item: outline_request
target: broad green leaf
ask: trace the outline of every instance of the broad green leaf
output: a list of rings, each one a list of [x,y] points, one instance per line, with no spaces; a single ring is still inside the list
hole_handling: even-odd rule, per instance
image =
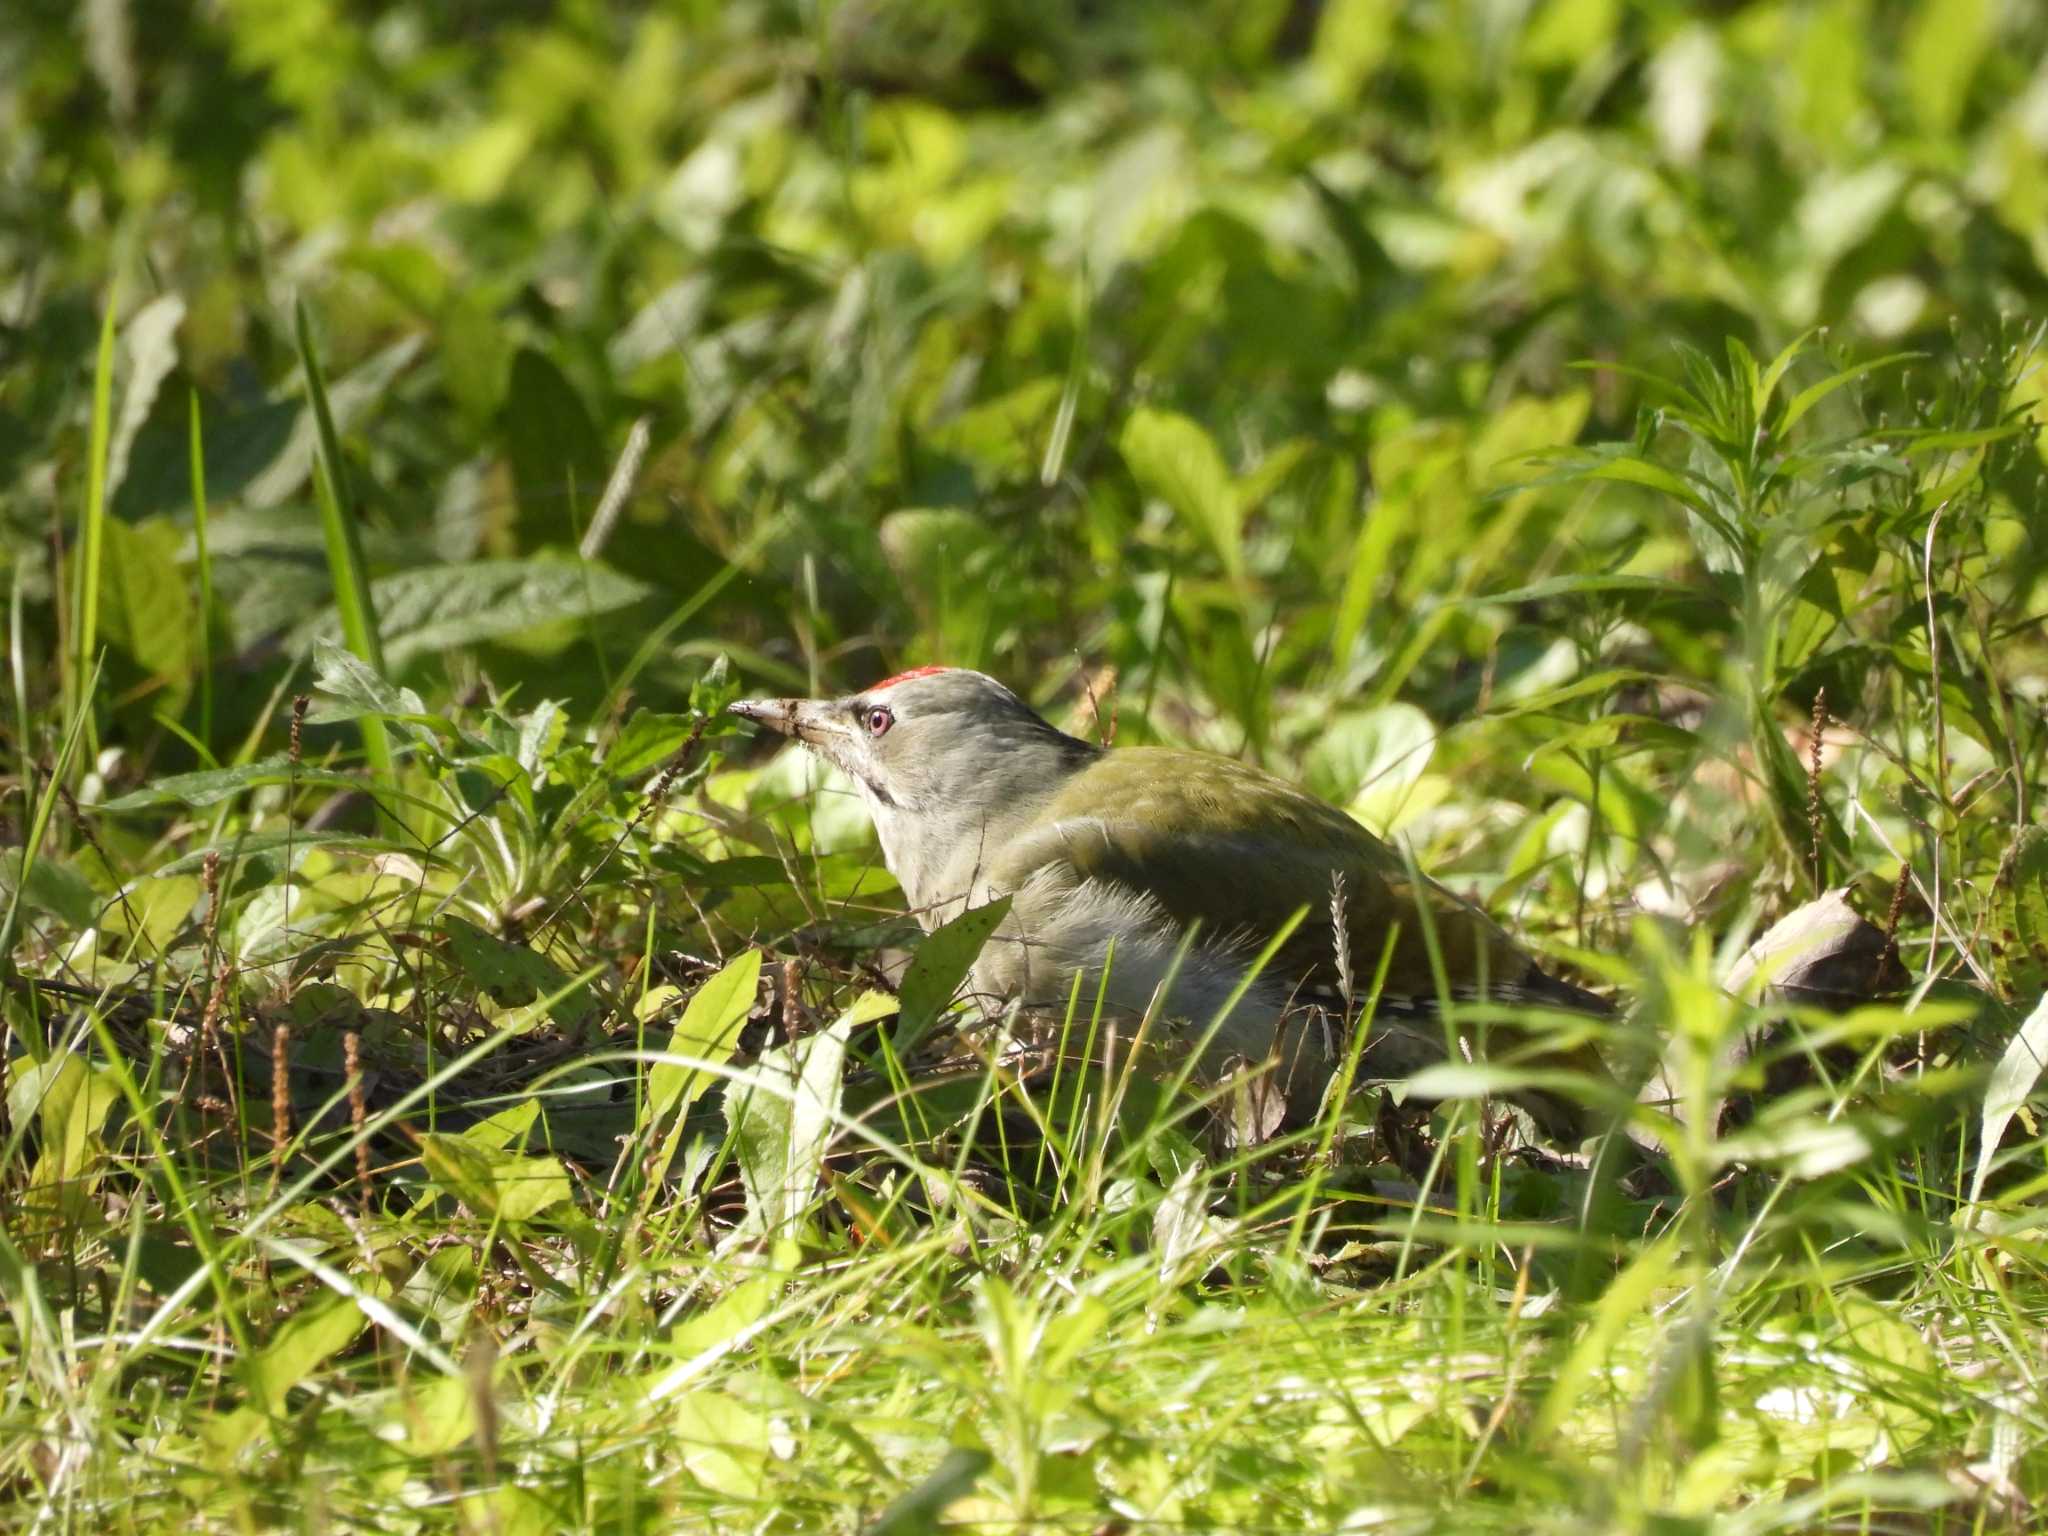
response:
[[[709,1308],[680,1322],[665,1341],[667,1352],[676,1359],[684,1360],[736,1338],[766,1315],[775,1297],[778,1284],[769,1278],[758,1276],[742,1282]]]
[[[720,1076],[717,1070],[731,1057],[756,998],[762,961],[760,950],[748,949],[699,986],[662,1050],[689,1061],[659,1061],[649,1070],[646,1112],[651,1126],[679,1108],[686,1110]]]
[[[699,1483],[718,1494],[751,1503],[762,1499],[767,1488],[766,1470],[770,1461],[770,1421],[764,1409],[713,1388],[699,1388],[678,1394],[662,1407],[671,1416],[684,1467]]]
[[[517,943],[492,935],[457,916],[448,913],[439,920],[449,954],[459,969],[503,1007],[524,1007],[546,1000],[549,1017],[564,1029],[575,1029],[593,1005],[586,987],[570,988],[571,978],[545,956],[524,943]]]
[[[886,992],[870,989],[860,993],[842,1015],[842,1019],[856,1028],[896,1014],[900,1011],[900,999]]]
[[[1236,487],[1217,447],[1199,424],[1176,413],[1141,406],[1129,416],[1120,439],[1120,450],[1135,479],[1147,493],[1159,498],[1209,542],[1233,580],[1242,579],[1244,572],[1241,530],[1243,511]]]
[[[459,1136],[428,1132],[420,1140],[422,1162],[429,1176],[480,1216],[498,1218],[508,1222],[527,1222],[547,1208],[573,1200],[573,1186],[561,1161],[551,1156],[523,1156]]]
[[[1545,736],[1542,752],[1553,753],[1604,749],[1626,740],[1637,750],[1653,749],[1683,753],[1696,750],[1699,743],[1698,735],[1656,717],[1630,713],[1615,713],[1602,716]]]
[[[36,1123],[41,1134],[41,1154],[31,1174],[31,1184],[42,1190],[56,1188],[67,1207],[80,1203],[91,1191],[86,1181],[98,1159],[93,1148],[109,1112],[121,1097],[111,1072],[71,1054],[36,1063],[25,1056],[17,1059],[7,1094],[10,1124]]]
[[[574,545],[580,534],[578,518],[596,506],[605,484],[608,466],[599,435],[578,389],[547,354],[530,345],[521,347],[512,359],[503,413],[503,445],[513,471],[526,547]]]
[[[1426,714],[1411,704],[1397,702],[1373,709],[1341,714],[1322,727],[1304,755],[1304,764],[1311,787],[1326,798],[1361,812],[1377,825],[1384,826],[1390,818],[1373,812],[1390,812],[1421,777],[1432,759],[1438,730]]]
[[[318,640],[313,647],[314,687],[318,696],[307,718],[314,723],[336,723],[373,715],[439,724],[415,692],[388,682],[352,651],[331,640]]]
[[[218,854],[224,868],[237,859],[252,859],[289,849],[295,855],[317,847],[361,855],[404,853],[415,861],[439,868],[447,862],[445,856],[419,847],[352,832],[296,829],[252,833],[235,839],[201,845],[159,866],[152,872],[155,878],[189,874],[203,869],[208,854]]]
[[[1259,510],[1270,497],[1277,492],[1314,449],[1315,444],[1306,438],[1297,438],[1275,446],[1238,481],[1236,491],[1240,519]]]
[[[268,1343],[245,1360],[244,1376],[251,1393],[270,1415],[284,1414],[292,1388],[308,1385],[320,1368],[355,1341],[369,1322],[352,1297],[324,1292],[279,1326]],[[382,1279],[373,1272],[363,1277],[364,1288],[382,1293]]]
[[[2018,836],[2000,869],[1995,888],[1990,927],[1989,944],[1995,975],[2009,996],[2032,997],[2048,990],[2048,827],[2029,827]]]
[[[495,1113],[464,1130],[461,1135],[464,1140],[485,1148],[502,1149],[523,1144],[540,1117],[540,1104],[538,1098],[527,1098]]]
[[[1842,1327],[1842,1336],[1829,1344],[1832,1358],[1846,1357],[1853,1379],[1860,1378],[1858,1396],[1902,1452],[1924,1437],[1945,1405],[1931,1389],[1947,1379],[1944,1363],[1920,1332],[1895,1305],[1883,1304],[1854,1289],[1835,1294],[1834,1309]]]
[[[190,875],[165,875],[160,871],[153,876],[129,883],[122,899],[109,903],[101,920],[125,933],[134,933],[141,940],[143,954],[163,954],[194,911],[202,890],[200,880]]]
[[[1789,1178],[1811,1179],[1852,1167],[1868,1159],[1875,1149],[1870,1135],[1855,1122],[1802,1115],[1752,1126],[1722,1139],[1716,1144],[1717,1155],[1726,1161],[1778,1168]]]
[[[1656,463],[1635,456],[1619,456],[1601,459],[1579,471],[1586,478],[1603,479],[1632,484],[1661,492],[1680,502],[1692,510],[1705,514],[1709,511],[1699,491],[1678,474]]]
[[[1311,74],[1324,98],[1334,103],[1349,104],[1387,56],[1399,24],[1399,11],[1377,0],[1332,0],[1318,18],[1310,59]]]
[[[1530,1444],[1542,1445],[1566,1423],[1593,1382],[1603,1377],[1611,1355],[1625,1334],[1670,1280],[1680,1256],[1678,1240],[1666,1237],[1643,1248],[1606,1288],[1555,1374],[1530,1430]]]
[[[655,772],[678,750],[689,737],[695,723],[690,716],[639,709],[627,720],[607,751],[603,764],[604,773],[611,778],[637,781]]]
[[[748,1222],[742,1230],[753,1237],[789,1235],[811,1205],[840,1104],[843,1069],[851,1022],[845,1019],[790,1046],[764,1053],[745,1083],[735,1083],[726,1096],[726,1114],[733,1131],[748,1208]]]
[[[2033,1092],[2048,1065],[2048,996],[2044,994],[2007,1046],[1991,1076],[1982,1108],[1977,1159],[1968,1204],[1978,1204],[2007,1124]]]
[[[196,619],[193,599],[178,561],[185,536],[165,518],[154,518],[133,524],[109,518],[102,531],[104,539],[100,620],[103,637],[148,673],[167,680],[182,693],[196,665]]]
[[[19,900],[25,908],[55,916],[76,930],[92,928],[98,921],[105,902],[87,879],[68,864],[43,855],[30,864],[25,882],[21,878],[22,851],[10,849],[0,854],[0,904],[13,899],[19,886]]]
[[[924,938],[904,974],[899,989],[900,1012],[893,1043],[898,1054],[908,1054],[923,1040],[968,975],[992,934],[1009,913],[1012,897],[1005,895],[986,905],[964,911]]]
[[[537,558],[481,561],[422,567],[385,576],[371,583],[372,602],[379,617],[385,663],[394,673],[420,658],[453,648],[502,639],[551,626],[572,624],[624,608],[649,595],[651,586],[593,562]],[[293,636],[293,649],[308,649],[340,638],[339,618],[331,611],[303,625]]]
[[[982,483],[1000,483],[1005,477],[1014,478],[1036,465],[1041,447],[1055,415],[1063,388],[1063,378],[1055,374],[1031,379],[1008,392],[968,408],[931,430],[930,441],[938,449],[966,460],[978,471]]]
[[[413,1376],[403,1386],[404,1400],[395,1418],[405,1428],[405,1448],[412,1456],[440,1458],[458,1450],[475,1432],[477,1387],[463,1375]]]
[[[542,1155],[497,1159],[494,1164],[494,1189],[498,1215],[508,1222],[523,1222],[554,1206],[573,1200],[573,1186],[564,1165],[555,1157]]]
[[[186,313],[185,299],[173,291],[159,296],[135,311],[121,334],[121,350],[125,354],[126,374],[119,412],[112,427],[107,470],[109,492],[117,492],[123,483],[133,442],[149,416],[163,381],[177,364],[176,332]]]
[[[301,492],[311,474],[320,431],[311,397],[303,401],[280,400],[230,420],[225,428],[225,460],[216,471],[213,452],[216,429],[208,425],[206,471],[210,493],[226,498],[234,495],[249,507],[272,507]],[[426,344],[427,332],[414,331],[373,355],[349,373],[326,384],[327,413],[337,433],[346,431],[385,395]]]
[[[159,778],[137,790],[98,805],[99,811],[117,813],[176,804],[200,809],[222,803],[256,787],[288,784],[358,791],[370,787],[363,775],[298,765],[295,769],[284,755],[279,755],[230,768],[198,771]]]

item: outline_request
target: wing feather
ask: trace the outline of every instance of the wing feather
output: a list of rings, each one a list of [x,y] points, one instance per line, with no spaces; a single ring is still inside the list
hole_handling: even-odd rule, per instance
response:
[[[1387,992],[1424,997],[1436,991],[1424,927],[1432,929],[1448,976],[1461,991],[1478,984],[1518,988],[1535,972],[1532,962],[1487,915],[1428,879],[1415,880],[1401,856],[1337,809],[1260,770],[1226,759],[1159,748],[1130,748],[1106,754],[1072,778],[1031,833],[1015,841],[991,874],[995,889],[1016,889],[1035,875],[1104,882],[1142,896],[1183,924],[1198,923],[1211,942],[1255,952],[1304,908],[1301,921],[1274,960],[1277,979],[1314,990],[1332,989],[1338,980],[1332,898],[1338,875],[1354,973],[1361,991],[1371,980],[1390,932],[1393,936]]]

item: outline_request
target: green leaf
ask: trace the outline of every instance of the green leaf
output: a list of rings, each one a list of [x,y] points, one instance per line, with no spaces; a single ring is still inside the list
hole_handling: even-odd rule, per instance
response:
[[[584,401],[570,380],[549,356],[529,344],[513,356],[503,415],[503,443],[513,471],[526,547],[545,545],[574,546],[579,535],[575,514],[578,506],[594,507],[605,485],[607,467],[603,446]]]
[[[300,765],[295,771],[287,758],[279,755],[230,768],[199,771],[166,776],[128,794],[100,804],[96,810],[118,813],[177,803],[198,809],[225,802],[251,788],[288,783],[339,789],[365,789],[371,787],[362,775]]]
[[[482,1147],[501,1149],[523,1144],[542,1117],[538,1098],[527,1098],[499,1111],[467,1128],[460,1134],[464,1140]]]
[[[455,1451],[474,1434],[478,1392],[475,1384],[462,1375],[426,1377],[414,1376],[407,1385],[402,1409],[396,1416],[405,1429],[405,1449],[411,1456],[438,1458]]]
[[[21,906],[55,916],[78,931],[96,926],[105,903],[87,879],[70,866],[45,856],[34,861],[29,867],[26,881],[21,880],[22,853],[19,849],[0,852],[0,896],[12,900],[18,894]]]
[[[734,1135],[749,1215],[745,1230],[752,1237],[789,1235],[811,1204],[839,1108],[844,1060],[852,1023],[845,1018],[796,1044],[764,1053],[744,1088],[737,1083],[726,1099],[726,1114]]]
[[[1630,455],[1603,458],[1575,470],[1583,478],[1602,479],[1637,485],[1663,493],[1696,511],[1705,511],[1704,502],[1698,490],[1677,473],[1651,461]]]
[[[1923,355],[1916,352],[1900,352],[1883,356],[1841,371],[1806,388],[1791,398],[1776,427],[1777,434],[1782,437],[1790,432],[1800,419],[1824,398],[1856,379],[1882,368],[1913,360]]]
[[[2035,1089],[2048,1065],[2048,995],[2044,995],[2013,1037],[1993,1071],[1982,1109],[1977,1162],[1973,1175],[1969,1203],[1974,1206],[1980,1199],[2007,1124]]]
[[[456,647],[505,638],[552,625],[579,622],[629,606],[651,593],[652,587],[595,563],[538,558],[525,560],[487,560],[407,570],[380,578],[370,589],[380,620],[387,668],[398,671],[421,657]],[[339,620],[332,611],[303,624],[292,638],[293,649],[304,650],[339,639]]]
[[[1326,798],[1347,807],[1356,797],[1369,796],[1377,803],[1396,804],[1425,772],[1436,745],[1437,729],[1429,717],[1413,705],[1397,702],[1369,710],[1343,713],[1323,726],[1303,756],[1309,784]]]
[[[1120,451],[1141,488],[1160,499],[1210,543],[1234,581],[1244,576],[1241,528],[1243,513],[1237,490],[1219,451],[1207,433],[1195,421],[1173,412],[1141,407],[1130,414],[1120,440]]]
[[[764,1276],[757,1276],[741,1283],[711,1307],[684,1320],[665,1339],[666,1351],[671,1357],[683,1360],[732,1341],[765,1316],[776,1295],[776,1282]]]
[[[1765,419],[1769,403],[1790,366],[1805,349],[1809,333],[1800,334],[1784,346],[1762,373],[1753,398],[1753,416],[1758,422]]]
[[[217,854],[225,866],[239,860],[248,860],[287,850],[295,853],[317,847],[363,855],[373,855],[403,852],[428,866],[443,867],[449,862],[444,856],[412,845],[351,832],[297,829],[290,828],[244,835],[196,847],[153,869],[154,878],[185,874],[202,869],[209,854]],[[302,777],[300,782],[321,782]]]
[[[73,645],[72,664],[63,674],[63,698],[67,718],[89,701],[81,691],[87,678],[93,675],[97,667],[103,550],[107,523],[107,479],[116,308],[119,292],[111,290],[105,299],[94,372],[88,446],[86,503],[79,521],[76,546],[67,561],[72,579]]]
[[[1560,576],[1514,588],[1455,600],[1459,606],[1510,605],[1545,601],[1560,597],[1599,594],[1635,595],[1684,601],[1726,602],[1713,588],[1667,578],[1616,573]]]
[[[30,1182],[44,1188],[55,1186],[72,1195],[82,1196],[90,1191],[76,1185],[85,1177],[92,1161],[93,1143],[121,1094],[112,1072],[68,1054],[37,1063],[24,1056],[16,1060],[6,1098],[11,1124],[18,1126],[34,1121],[39,1128],[43,1148]]]
[[[2048,989],[2048,828],[2034,826],[2021,832],[2003,863],[1995,886],[1990,933],[1990,949],[1995,974],[2009,996],[2032,997]]]
[[[336,723],[372,715],[436,723],[417,694],[388,682],[352,651],[333,641],[321,640],[314,644],[314,689],[321,695],[307,719],[314,723]]]
[[[1921,0],[1904,34],[1898,79],[1923,129],[1937,140],[1953,132],[1961,120],[1973,80],[1997,34],[2001,8],[1991,0]]]
[[[284,1413],[292,1388],[308,1385],[320,1367],[354,1342],[369,1322],[353,1297],[324,1293],[281,1325],[268,1344],[247,1358],[243,1373],[250,1392],[272,1417]],[[363,1279],[366,1291],[380,1285],[380,1278],[373,1273]]]
[[[1545,1444],[1570,1419],[1581,1398],[1607,1377],[1607,1363],[1625,1334],[1666,1286],[1681,1255],[1677,1240],[1666,1237],[1643,1247],[1606,1288],[1558,1369],[1530,1427],[1531,1444]]]
[[[112,429],[107,472],[109,492],[116,492],[122,486],[134,441],[148,418],[162,384],[177,363],[176,332],[187,310],[182,296],[167,292],[138,309],[122,331],[121,342],[127,366],[120,409]]]
[[[547,1209],[573,1200],[573,1186],[563,1164],[553,1156],[523,1156],[459,1136],[428,1132],[420,1138],[422,1162],[429,1176],[478,1214],[516,1223],[528,1222]]]
[[[699,1388],[678,1394],[663,1406],[672,1418],[684,1468],[704,1487],[729,1499],[757,1503],[764,1498],[770,1451],[771,1422],[763,1408],[716,1389]]]
[[[197,622],[193,598],[177,560],[185,538],[165,517],[132,524],[110,517],[102,530],[101,637],[131,658],[146,674],[166,680],[181,699],[196,669]]]
[[[906,970],[899,988],[900,1014],[892,1044],[899,1055],[907,1055],[923,1040],[968,975],[992,934],[1009,913],[1012,899],[1007,894],[986,905],[960,913],[924,938]]]
[[[319,357],[312,338],[310,313],[302,296],[295,307],[296,338],[316,432],[313,479],[335,605],[337,633],[374,673],[385,671],[376,607],[371,593],[358,516]],[[358,725],[372,779],[382,791],[394,790],[396,783],[388,736],[380,717],[364,716]],[[404,833],[406,827],[386,794],[378,799],[379,820],[390,832]]]
[[[640,780],[664,764],[687,740],[695,724],[691,716],[639,709],[627,720],[607,752],[603,764],[605,774],[613,780]]]
[[[654,849],[651,861],[655,867],[689,881],[696,888],[709,891],[785,886],[790,882],[790,868],[777,859],[760,855],[745,855],[707,862],[679,846]]]
[[[873,1523],[867,1527],[866,1536],[939,1536],[950,1527],[941,1521],[949,1507],[968,1495],[994,1463],[990,1453],[974,1447],[956,1447],[917,1485],[905,1491],[883,1510]]]
[[[445,914],[439,925],[447,941],[447,951],[459,969],[501,1005],[520,1008],[546,1000],[549,1017],[564,1029],[574,1029],[588,1013],[593,1004],[586,987],[570,987],[571,978],[544,955],[525,944],[512,942],[491,934],[452,914]]]
[[[1875,1149],[1870,1135],[1852,1120],[1827,1120],[1803,1115],[1748,1127],[1719,1141],[1716,1154],[1730,1162],[1780,1168],[1790,1178],[1813,1179],[1851,1167],[1869,1158]]]
[[[678,1109],[686,1109],[720,1076],[716,1070],[731,1057],[756,998],[762,962],[762,952],[748,949],[707,980],[692,995],[679,1022],[662,1049],[666,1053],[692,1060],[656,1062],[648,1073],[647,1122],[652,1125]]]
[[[1522,698],[1514,698],[1488,718],[1507,718],[1550,711],[1561,705],[1589,695],[1602,695],[1632,684],[1661,682],[1659,674],[1632,668],[1614,668],[1603,670]]]

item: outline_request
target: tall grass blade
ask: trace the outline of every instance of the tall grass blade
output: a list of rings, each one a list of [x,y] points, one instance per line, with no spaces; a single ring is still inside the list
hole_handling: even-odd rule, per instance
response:
[[[111,401],[117,291],[110,289],[104,310],[96,357],[89,436],[87,496],[74,555],[73,645],[65,679],[64,701],[67,715],[74,713],[89,694],[82,691],[86,677],[92,672],[96,648],[111,428]],[[87,721],[87,740],[96,749],[96,725]]]
[[[379,632],[359,533],[349,507],[345,467],[304,300],[295,305],[296,339],[318,432],[313,481],[322,524],[324,544],[345,645],[381,677],[385,671]],[[401,837],[406,830],[389,792],[397,787],[388,734],[382,720],[366,716],[359,721],[367,761],[380,790],[380,815]]]
[[[31,871],[47,836],[56,805],[82,737],[87,734],[93,697],[100,673],[96,664],[83,687],[77,708],[70,715],[62,745],[34,805],[19,852],[19,862],[4,919],[0,919],[0,977],[12,972],[14,946],[18,931],[23,892],[28,888]],[[29,1039],[30,1053],[36,1061],[44,1060],[48,1047],[35,1023]],[[24,773],[23,792],[27,795],[29,779]],[[34,1008],[22,1010],[30,1018],[36,1017]]]
[[[198,736],[210,755],[213,700],[210,630],[213,586],[208,536],[208,509],[205,484],[201,414],[196,389],[189,400],[189,451],[191,494],[199,585],[198,646],[201,718]]]

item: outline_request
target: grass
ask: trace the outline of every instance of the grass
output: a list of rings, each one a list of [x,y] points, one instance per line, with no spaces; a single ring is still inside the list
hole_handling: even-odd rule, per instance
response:
[[[1700,17],[1632,7],[960,7],[605,4],[485,15],[283,4],[28,16],[0,45],[0,303],[0,553],[8,564],[0,1247],[0,1523],[24,1530],[1475,1530],[1988,1532],[2044,1525],[2042,1049],[2048,1049],[2040,331],[2012,319],[2048,304],[2031,186],[2041,20],[2022,6],[1769,1]],[[1394,1073],[1354,1034],[1356,1089],[1312,1126],[1263,1140],[1253,1090],[1157,1081],[1079,989],[1050,1071],[955,997],[979,939],[914,931],[847,787],[722,714],[738,693],[834,691],[930,659],[992,669],[1077,733],[1250,756],[1330,797],[1624,1010],[1590,1028],[1623,1093],[1499,1049],[1513,1016],[1462,1009],[1449,1063]],[[1760,933],[1824,925],[1837,889],[1856,910],[1840,986],[1763,997],[1730,981]],[[1510,1098],[1531,1085],[1583,1100],[1602,1136],[1548,1144]]]

